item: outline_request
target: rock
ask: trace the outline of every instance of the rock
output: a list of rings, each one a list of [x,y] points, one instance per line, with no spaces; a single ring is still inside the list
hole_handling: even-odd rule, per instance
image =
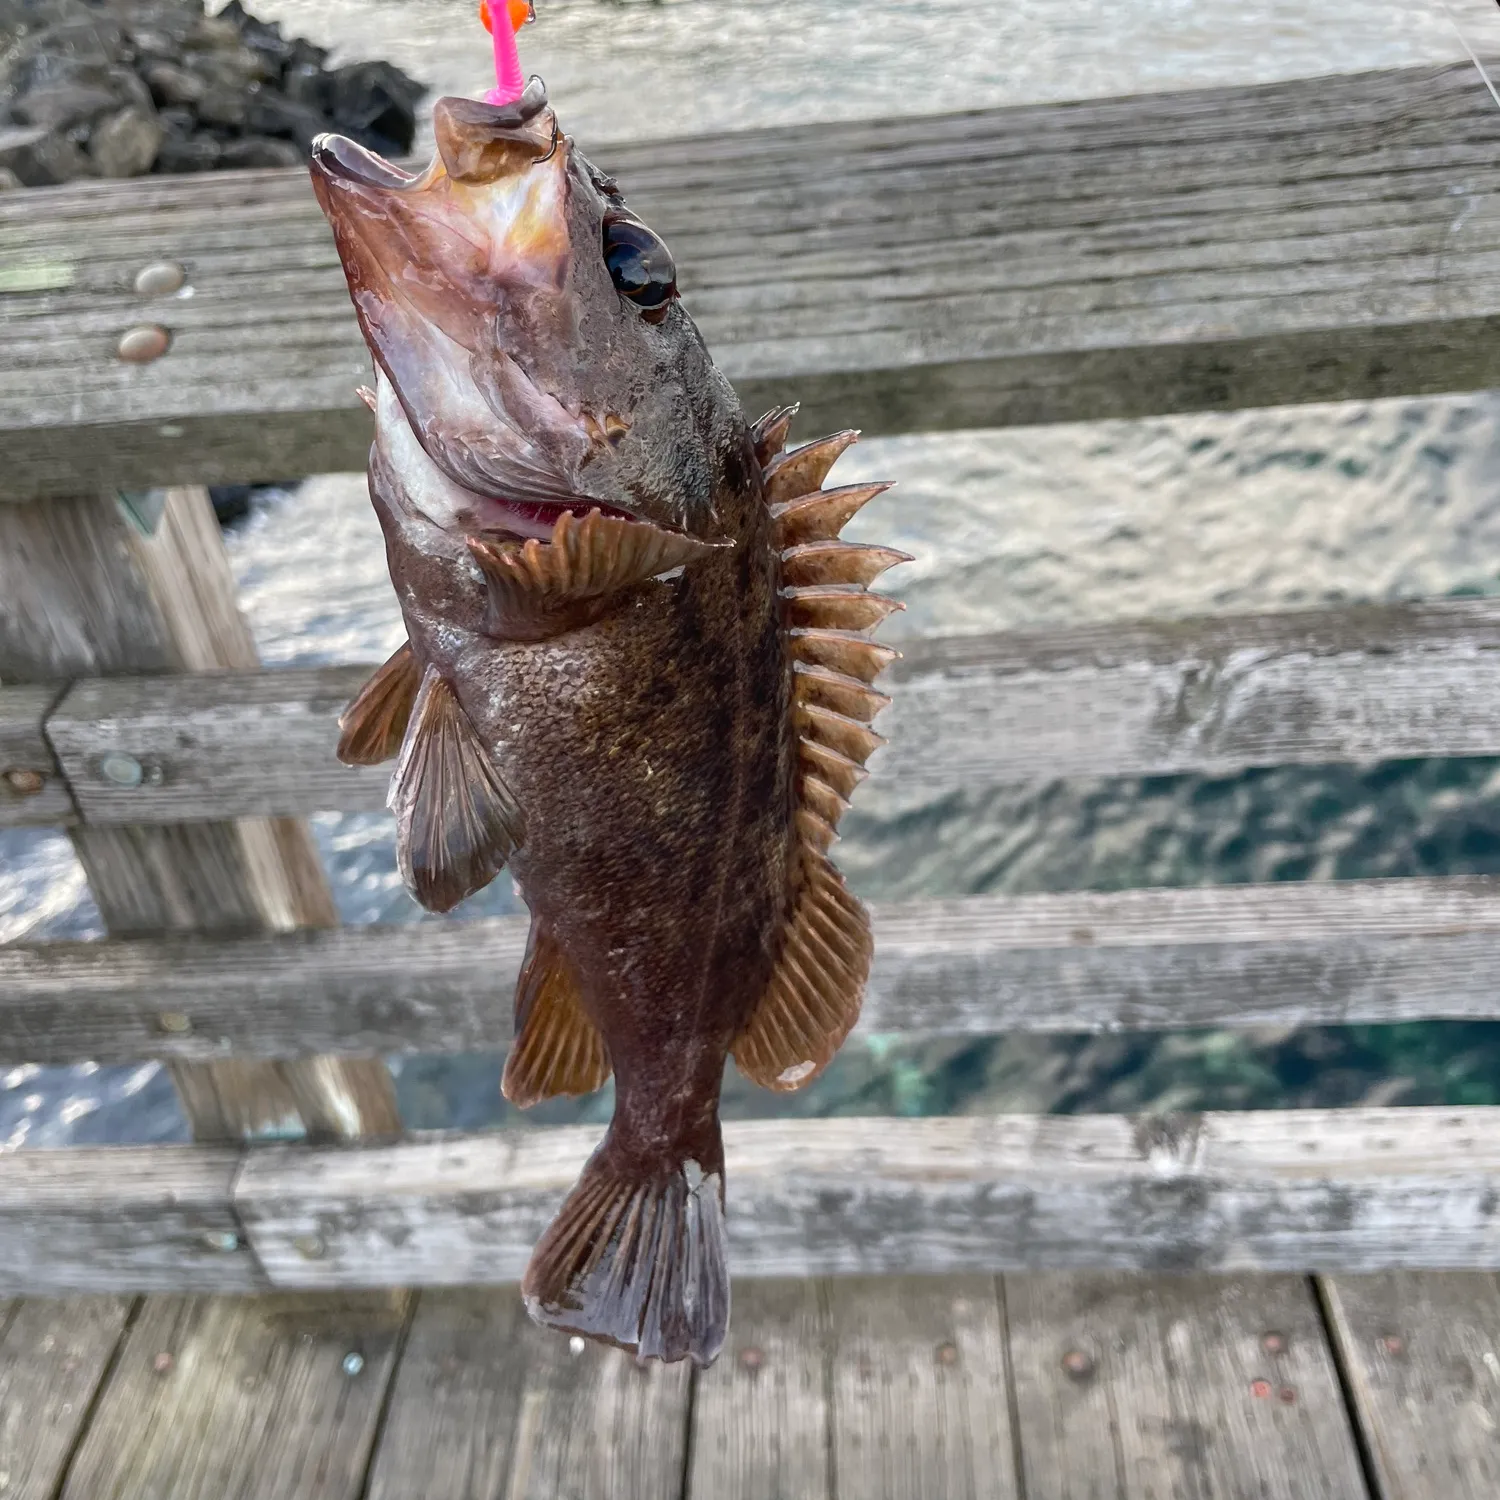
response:
[[[24,185],[29,187],[53,185],[93,175],[92,164],[75,142],[64,135],[49,132],[39,127],[0,128],[0,167],[10,171]]]
[[[216,516],[221,525],[229,525],[246,517],[250,512],[252,499],[258,487],[247,484],[208,486],[208,494]]]
[[[202,97],[196,106],[197,118],[206,125],[237,129],[246,126],[249,112],[249,93],[246,87],[220,80],[208,82]]]
[[[375,148],[370,138],[375,137],[392,144],[397,152],[409,152],[415,135],[415,109],[422,96],[422,87],[394,66],[383,62],[349,64],[333,73],[332,112],[336,126]]]
[[[288,100],[307,106],[326,116],[332,103],[332,82],[319,65],[306,61],[293,63],[287,70],[282,79],[282,90]]]
[[[159,60],[149,62],[144,69],[143,76],[156,102],[165,106],[196,106],[204,97],[207,87],[203,78],[172,62]]]
[[[305,159],[302,151],[291,141],[260,136],[247,136],[227,142],[223,145],[220,165],[224,168],[256,168],[295,167],[301,165]]]
[[[156,170],[167,173],[188,173],[215,170],[220,167],[224,148],[221,142],[203,131],[184,138],[173,135],[166,136],[158,151],[155,164]]]
[[[197,127],[196,117],[191,109],[181,106],[174,106],[161,109],[158,113],[158,118],[168,136],[183,138],[191,135]]]
[[[21,189],[24,185],[16,174],[10,168],[0,168],[0,192],[4,192]]]
[[[259,135],[277,137],[296,141],[305,159],[314,138],[326,130],[327,124],[322,112],[312,106],[296,102],[262,87],[251,91],[246,129]]]
[[[166,133],[154,113],[148,114],[138,106],[129,106],[98,123],[90,135],[89,152],[101,175],[112,178],[123,178],[141,175],[150,171]]]
[[[33,89],[14,102],[12,112],[17,121],[49,131],[64,131],[77,124],[86,123],[111,110],[120,108],[124,101],[109,89],[101,86],[66,82],[44,84]]]

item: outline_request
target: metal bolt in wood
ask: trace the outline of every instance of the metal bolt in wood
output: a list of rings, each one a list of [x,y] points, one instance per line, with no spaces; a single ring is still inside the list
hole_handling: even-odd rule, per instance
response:
[[[153,362],[167,352],[171,341],[169,331],[157,324],[143,324],[131,328],[121,335],[116,350],[118,358],[125,362],[141,364]]]

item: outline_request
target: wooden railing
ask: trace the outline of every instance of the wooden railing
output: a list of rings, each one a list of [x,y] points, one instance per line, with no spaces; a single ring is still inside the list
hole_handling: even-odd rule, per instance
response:
[[[169,1062],[198,1145],[0,1154],[0,1292],[337,1286],[511,1279],[598,1132],[584,1127],[404,1140],[383,1053],[503,1047],[525,927],[509,919],[340,930],[301,815],[383,806],[386,772],[346,770],[333,759],[334,719],[364,668],[259,671],[203,490],[99,495],[154,483],[266,477],[361,464],[369,422],[352,393],[366,366],[332,250],[300,173],[84,186],[0,198],[0,245],[24,271],[0,287],[0,824],[67,827],[109,930],[108,940],[0,948],[0,1059]],[[814,427],[852,422],[874,431],[1101,416],[1500,385],[1500,115],[1472,70],[1450,68],[879,124],[808,127],[608,152],[605,161],[678,246],[694,311],[751,403],[802,395]],[[733,1123],[727,1133],[737,1271],[786,1272],[1051,1266],[1339,1268],[1500,1265],[1500,1110],[1347,1110],[1136,1120],[1096,1117]],[[1473,600],[914,642],[897,670],[866,807],[916,806],[976,787],[1049,779],[1500,753],[1500,603]],[[977,899],[880,906],[865,1031],[932,1035],[1500,1017],[1500,881],[1448,878]],[[146,367],[119,364],[114,342],[141,321],[168,329],[169,352]],[[141,300],[135,273],[160,259],[182,264],[191,298]],[[310,1145],[263,1144],[305,1126]]]

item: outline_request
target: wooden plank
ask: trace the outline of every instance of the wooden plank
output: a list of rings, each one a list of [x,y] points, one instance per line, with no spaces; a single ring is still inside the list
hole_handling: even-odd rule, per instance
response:
[[[1030,1268],[1170,1271],[1500,1267],[1500,1141],[1488,1110],[1371,1109],[1222,1114],[1140,1121],[1108,1116],[735,1122],[726,1127],[731,1259],[736,1276],[1017,1270]],[[235,1204],[258,1259],[277,1287],[467,1284],[519,1280],[533,1245],[600,1136],[596,1128],[570,1128],[442,1138],[349,1151],[265,1148],[251,1153],[236,1185]]]
[[[93,1395],[105,1376],[133,1306],[123,1298],[85,1298],[66,1301],[30,1300],[14,1305],[8,1314],[0,1303],[0,1488],[6,1500],[54,1500],[65,1467],[88,1416]]]
[[[799,396],[811,431],[858,423],[870,432],[998,425],[1476,388],[1500,384],[1494,332],[1500,311],[1500,117],[1471,67],[1452,66],[913,119],[825,124],[607,149],[600,158],[675,248],[689,306],[750,407]],[[72,185],[0,204],[0,241],[35,289],[0,296],[7,362],[0,374],[0,439],[12,497],[72,493],[94,486],[268,478],[363,465],[370,423],[352,394],[368,368],[327,231],[300,171]],[[113,355],[122,331],[144,321],[169,329],[171,350],[153,365],[124,368]],[[132,288],[140,266],[163,258],[185,265],[190,296],[142,300]]]
[[[236,602],[234,580],[207,494],[196,487],[139,497],[128,506],[106,497],[0,507],[0,677],[42,684],[82,672],[156,672],[256,666],[255,642]],[[334,924],[337,912],[308,829],[287,819],[251,819],[180,826],[74,827],[72,840],[105,925],[113,935],[144,935],[182,929],[236,932]],[[378,1059],[313,1060],[270,1066],[232,1060],[173,1065],[173,1076],[188,1121],[198,1140],[225,1141],[303,1128],[318,1139],[400,1133],[393,1083]],[[114,768],[121,777],[148,776],[150,768],[126,759]]]
[[[826,1291],[818,1281],[735,1281],[732,1291],[732,1316],[728,1343],[716,1364],[698,1374],[693,1401],[688,1494],[698,1500],[833,1500],[829,1389],[831,1370]]]
[[[1389,1023],[1415,1019],[1491,1019],[1497,1014],[1493,977],[1500,960],[1500,880],[1478,877],[1073,893],[875,906],[876,958],[859,1025],[863,1034],[947,1035]],[[512,1035],[509,1007],[499,1002],[513,983],[526,948],[527,920],[509,918],[214,939],[192,937],[0,947],[0,1058],[44,1062],[157,1058],[294,1057],[314,1053],[461,1052],[502,1047]]]
[[[60,689],[41,686],[0,686],[0,827],[65,825],[74,822],[76,816],[71,797],[57,766],[43,730],[44,717],[62,693]]]
[[[1037,1275],[1006,1277],[1005,1290],[1026,1500],[1159,1500],[1163,1497],[1213,1497],[1217,1500],[1366,1500],[1367,1492],[1335,1368],[1309,1281],[1294,1277],[1173,1278]]]
[[[871,761],[877,777],[861,798],[909,804],[993,784],[1039,782],[1066,776],[1154,775],[1193,771],[1221,774],[1251,766],[1356,762],[1382,758],[1489,755],[1500,749],[1500,602],[1463,600],[1157,623],[1125,623],[912,642],[890,675],[893,702],[879,723],[891,743]],[[101,825],[384,808],[390,767],[346,769],[334,758],[337,714],[374,668],[354,667],[79,682],[49,716],[47,730],[84,819]],[[148,769],[139,785],[123,787],[104,774],[104,757],[124,753]]]
[[[231,1206],[231,1185],[240,1160],[235,1152],[212,1148],[154,1147],[138,1149],[78,1149],[22,1151],[0,1156],[0,1292],[47,1296],[75,1292],[110,1292],[179,1289],[249,1291],[265,1284]]]
[[[258,1500],[358,1500],[405,1320],[406,1298],[366,1294],[352,1297],[250,1298],[162,1297],[147,1300],[130,1333],[68,1476],[61,1500],[129,1500],[159,1496],[179,1500],[223,1500],[227,1496],[254,1496]]]
[[[1377,1500],[1490,1500],[1500,1488],[1500,1351],[1500,1287],[1492,1274],[1387,1274],[1375,1276],[1327,1278],[1322,1284],[1331,1327],[1378,1486]]]
[[[832,1331],[831,1386],[834,1487],[836,1494],[896,1500],[919,1495],[937,1500],[1011,1500],[1019,1495],[1008,1404],[1005,1340],[993,1280],[981,1277],[938,1279],[888,1276],[884,1278],[835,1282],[829,1288]]]
[[[591,1345],[579,1348],[554,1332],[538,1329],[526,1316],[516,1287],[489,1292],[428,1292],[420,1300],[371,1473],[369,1500],[404,1500],[422,1494],[450,1500],[610,1500],[619,1495],[641,1500],[677,1500],[681,1493],[690,1375],[684,1365],[640,1367],[624,1353]]]

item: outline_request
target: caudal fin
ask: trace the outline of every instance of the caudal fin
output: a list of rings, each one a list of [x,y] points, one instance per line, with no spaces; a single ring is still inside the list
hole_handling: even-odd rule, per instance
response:
[[[533,1253],[521,1288],[529,1313],[536,1322],[617,1345],[645,1358],[675,1361],[690,1357],[701,1367],[712,1363],[727,1335],[730,1299],[721,1171],[707,1171],[691,1159],[644,1178],[611,1150],[606,1137]]]

